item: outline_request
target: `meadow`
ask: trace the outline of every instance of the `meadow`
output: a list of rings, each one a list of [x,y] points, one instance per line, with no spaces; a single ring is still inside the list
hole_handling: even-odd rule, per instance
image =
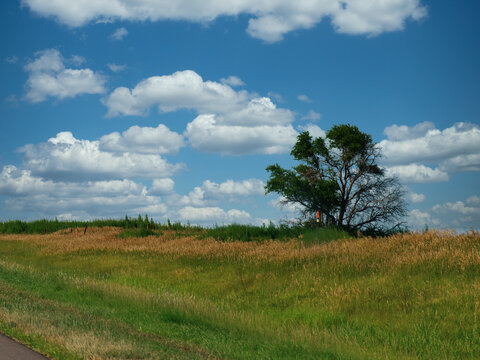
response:
[[[354,237],[335,229],[305,231],[267,227],[262,228],[235,226],[208,229],[170,224],[146,227],[127,225],[90,224],[86,233],[64,225],[45,231],[45,226],[38,226],[36,231],[24,228],[21,235],[4,230],[0,237],[0,331],[55,359],[405,359],[480,359],[480,235],[474,231],[461,234],[447,231],[427,231],[420,233],[401,233],[385,237]]]

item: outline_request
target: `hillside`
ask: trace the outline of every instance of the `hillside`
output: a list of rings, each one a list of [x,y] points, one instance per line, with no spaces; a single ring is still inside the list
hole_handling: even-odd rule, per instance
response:
[[[145,358],[306,359],[387,359],[478,358],[480,354],[480,235],[474,232],[459,234],[444,232],[406,233],[383,238],[350,238],[309,245],[297,239],[286,241],[220,241],[200,233],[164,230],[143,238],[121,237],[122,229],[113,227],[88,228],[86,235],[63,230],[50,234],[0,235],[0,331],[16,338],[55,359],[108,358]]]

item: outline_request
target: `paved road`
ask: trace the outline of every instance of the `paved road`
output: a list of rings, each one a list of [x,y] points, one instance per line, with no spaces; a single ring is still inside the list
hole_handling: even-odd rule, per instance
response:
[[[13,340],[2,334],[0,334],[0,360],[49,360],[46,357]]]

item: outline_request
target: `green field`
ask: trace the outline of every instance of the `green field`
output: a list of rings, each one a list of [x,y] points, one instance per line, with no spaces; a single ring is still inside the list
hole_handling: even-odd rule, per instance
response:
[[[165,228],[153,230],[153,235],[136,238],[134,232],[112,227],[88,228],[86,235],[65,229],[46,234],[0,234],[0,331],[55,359],[128,359],[196,359],[211,358],[234,359],[479,359],[480,353],[480,235],[474,232],[459,234],[447,232],[403,233],[384,238],[353,238],[330,240],[343,236],[339,233],[322,238],[322,232],[301,234],[300,238],[267,240],[263,235],[254,241],[236,241],[213,231]]]

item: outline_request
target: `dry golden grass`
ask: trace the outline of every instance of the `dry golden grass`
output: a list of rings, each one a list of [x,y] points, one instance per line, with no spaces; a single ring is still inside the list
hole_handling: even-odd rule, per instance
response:
[[[151,236],[140,238],[120,238],[121,229],[117,228],[89,228],[86,235],[62,231],[47,235],[1,235],[0,240],[24,241],[41,247],[42,251],[53,254],[62,254],[85,250],[101,250],[127,252],[152,252],[177,256],[187,256],[217,258],[234,258],[244,260],[275,262],[296,261],[308,262],[321,260],[330,261],[338,266],[347,264],[351,267],[378,269],[385,268],[395,268],[407,265],[412,266],[423,263],[440,263],[448,268],[452,266],[461,269],[480,264],[480,234],[474,231],[458,234],[452,231],[431,231],[419,233],[414,232],[394,235],[384,238],[373,238],[369,237],[345,239],[323,244],[307,246],[293,238],[290,242],[273,241],[257,242],[222,242],[212,238],[200,239],[194,236],[176,236],[175,231],[165,231],[159,236]]]

